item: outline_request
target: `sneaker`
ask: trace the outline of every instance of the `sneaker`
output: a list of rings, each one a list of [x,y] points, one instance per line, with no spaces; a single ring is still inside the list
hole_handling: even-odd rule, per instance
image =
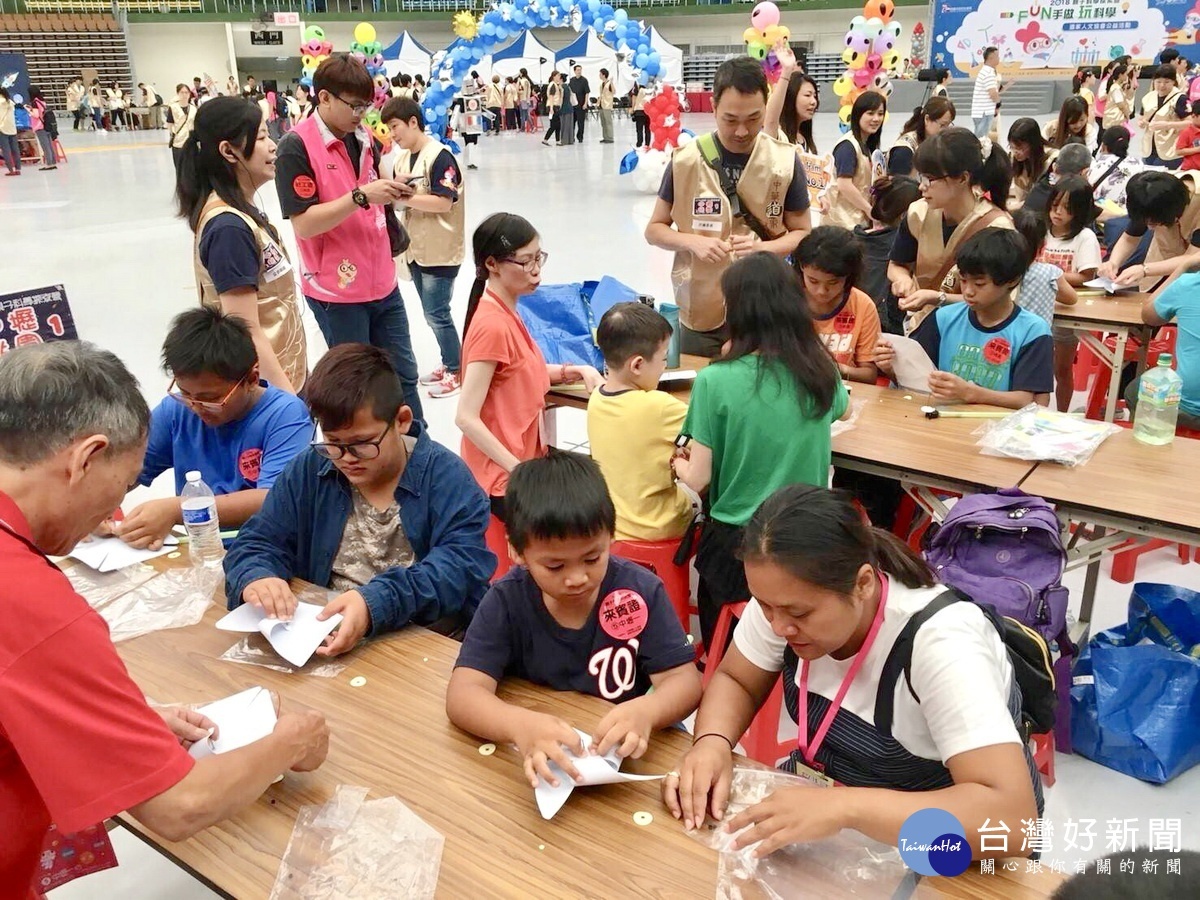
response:
[[[425,385],[430,385],[437,384],[443,381],[447,375],[447,371],[444,366],[439,366],[430,373],[419,378],[419,383]]]
[[[461,387],[459,376],[453,373],[447,372],[444,378],[436,384],[430,386],[428,393],[431,398],[444,398],[452,396],[458,393]]]

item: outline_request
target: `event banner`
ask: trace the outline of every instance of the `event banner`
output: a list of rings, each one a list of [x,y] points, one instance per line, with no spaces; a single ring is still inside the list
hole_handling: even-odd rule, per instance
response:
[[[63,286],[55,285],[0,296],[0,354],[23,346],[59,340],[78,340],[75,323]]]
[[[956,76],[973,75],[981,64],[982,49],[992,45],[999,49],[1001,74],[1041,77],[1070,75],[1082,65],[1103,66],[1108,60],[1127,54],[1142,63],[1151,62],[1164,47],[1174,46],[1190,59],[1200,62],[1200,0],[992,0],[973,4],[960,0],[934,0],[931,51],[932,66],[952,68]]]

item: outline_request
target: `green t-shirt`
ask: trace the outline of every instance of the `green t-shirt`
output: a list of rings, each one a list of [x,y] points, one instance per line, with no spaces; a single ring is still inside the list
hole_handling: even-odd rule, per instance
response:
[[[839,379],[830,410],[819,418],[813,418],[811,398],[800,398],[794,377],[781,363],[772,364],[759,383],[760,357],[751,354],[729,363],[713,363],[699,372],[692,391],[684,432],[713,452],[712,477],[709,492],[712,519],[738,527],[745,524],[761,504],[779,488],[796,482],[827,487],[831,462],[831,424],[845,413],[849,397]]]

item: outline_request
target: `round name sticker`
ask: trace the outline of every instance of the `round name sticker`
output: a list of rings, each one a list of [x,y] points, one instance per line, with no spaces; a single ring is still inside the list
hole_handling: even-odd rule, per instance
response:
[[[314,179],[306,175],[297,175],[293,180],[292,187],[293,191],[299,198],[307,200],[313,198],[316,194],[317,189]]]
[[[636,637],[645,629],[648,619],[648,612],[645,599],[635,591],[620,588],[606,596],[602,601],[599,608],[600,624],[607,634],[619,640],[628,640]]]

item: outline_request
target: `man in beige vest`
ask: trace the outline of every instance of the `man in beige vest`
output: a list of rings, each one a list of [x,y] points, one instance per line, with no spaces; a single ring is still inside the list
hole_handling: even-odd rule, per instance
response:
[[[1098,276],[1114,279],[1121,286],[1139,286],[1142,291],[1152,291],[1159,282],[1184,266],[1200,262],[1200,196],[1194,171],[1177,175],[1160,171],[1143,171],[1131,177],[1126,186],[1126,203],[1130,222],[1113,246],[1108,259],[1098,269]],[[1125,264],[1138,248],[1148,229],[1153,235],[1144,263]]]
[[[599,113],[602,135],[601,143],[614,143],[613,136],[613,112],[615,87],[607,68],[601,68],[600,72]]]
[[[401,151],[396,161],[394,178],[409,178],[415,194],[396,204],[410,238],[410,245],[403,257],[422,304],[426,321],[435,334],[441,354],[441,365],[420,379],[434,399],[457,394],[460,388],[461,343],[450,312],[454,284],[465,253],[465,207],[461,171],[451,152],[442,144],[425,133],[425,121],[420,105],[412,98],[394,98],[387,103],[381,113]]]
[[[787,257],[811,229],[806,179],[794,147],[761,132],[769,89],[760,63],[745,55],[727,60],[718,67],[714,80],[713,99],[717,130],[676,150],[664,176],[645,237],[650,244],[675,253],[672,280],[681,323],[682,352],[712,357],[718,355],[725,340],[725,304],[719,283],[723,272],[736,259],[762,250]]]

